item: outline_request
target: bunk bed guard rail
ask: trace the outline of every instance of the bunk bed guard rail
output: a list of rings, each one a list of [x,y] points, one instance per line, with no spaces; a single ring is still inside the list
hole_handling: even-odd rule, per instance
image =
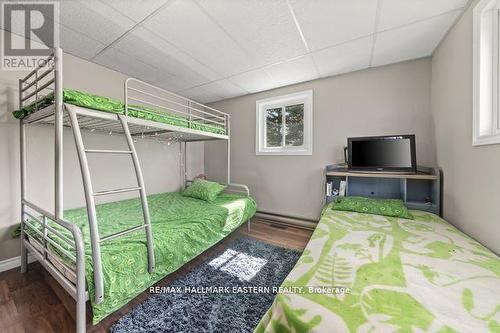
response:
[[[187,122],[189,128],[196,128],[196,125],[203,124],[203,126],[217,130],[223,130],[225,135],[229,135],[228,114],[200,103],[134,78],[128,78],[125,82],[124,96],[125,108],[125,115],[128,116],[130,110],[142,111],[145,105],[153,112],[166,116],[172,116],[184,118]]]
[[[26,200],[22,200],[22,208],[21,239],[23,250],[21,254],[21,271],[26,273],[27,267],[27,249],[38,261],[76,301],[77,321],[76,319],[77,332],[85,332],[86,324],[85,320],[86,302],[88,299],[88,293],[86,289],[85,260],[84,242],[81,231],[77,226],[57,217],[53,214]],[[71,267],[63,261],[59,261],[56,266],[51,259],[53,251],[56,251],[64,256],[75,267]],[[76,276],[76,284],[69,280],[63,271],[70,272],[74,272]],[[62,230],[67,231],[71,237],[66,235]],[[61,264],[64,269],[64,271],[61,270]],[[61,240],[62,242],[55,241],[57,239]],[[64,242],[65,246],[61,246]]]

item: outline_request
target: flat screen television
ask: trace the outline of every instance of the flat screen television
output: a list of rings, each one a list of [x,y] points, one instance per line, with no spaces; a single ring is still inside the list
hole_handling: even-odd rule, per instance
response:
[[[393,135],[391,136],[362,137],[348,138],[348,169],[354,171],[385,172],[392,172],[417,173],[416,158],[415,135]]]

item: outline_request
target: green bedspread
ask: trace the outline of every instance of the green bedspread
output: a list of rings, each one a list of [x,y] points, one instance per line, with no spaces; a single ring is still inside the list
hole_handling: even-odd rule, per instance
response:
[[[65,211],[65,220],[75,224],[81,228],[85,243],[86,259],[86,274],[93,311],[93,320],[94,324],[121,307],[144,290],[167,275],[177,270],[183,265],[222,239],[251,217],[256,212],[256,204],[252,198],[231,194],[222,194],[212,203],[183,196],[175,192],[148,196],[154,243],[156,266],[154,273],[149,274],[147,268],[147,252],[144,232],[138,232],[119,238],[101,243],[102,260],[104,280],[104,301],[98,305],[93,304],[94,295],[92,261],[89,232],[86,209],[82,208]],[[122,201],[97,205],[97,215],[101,237],[143,223],[141,201],[137,198]],[[59,245],[67,247],[65,243],[54,237]],[[63,231],[58,225],[52,224],[56,228]]]
[[[148,107],[140,105],[129,105],[128,112],[129,116],[176,126],[190,128],[202,131],[219,134],[225,134],[225,128],[214,123],[208,124],[196,121],[189,122],[186,118]],[[116,100],[87,93],[70,89],[63,89],[63,99],[64,103],[111,113],[124,114],[125,110],[125,106],[123,102]],[[54,94],[50,93],[42,98],[20,109],[13,112],[14,117],[21,119],[25,117],[31,113],[48,106],[54,103]]]
[[[437,216],[426,212],[412,210],[415,220],[349,212],[334,211],[327,205],[317,227],[301,258],[282,285],[289,288],[278,294],[271,308],[261,321],[255,332],[496,332],[500,332],[500,258]],[[340,288],[331,290],[321,288],[312,290],[308,287],[334,287]]]

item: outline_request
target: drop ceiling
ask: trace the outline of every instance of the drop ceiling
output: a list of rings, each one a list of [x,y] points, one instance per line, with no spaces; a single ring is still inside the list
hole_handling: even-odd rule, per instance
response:
[[[137,0],[68,0],[60,2],[60,17],[58,21],[61,47],[66,52],[162,87],[201,102],[211,102],[310,80],[392,63],[429,56],[466,7],[468,0],[161,0],[141,1]]]

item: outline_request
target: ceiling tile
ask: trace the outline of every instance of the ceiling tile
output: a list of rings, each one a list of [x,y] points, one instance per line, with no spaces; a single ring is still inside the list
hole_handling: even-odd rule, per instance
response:
[[[278,85],[271,76],[265,69],[258,69],[235,75],[229,78],[229,80],[244,89],[250,93],[254,93],[271,89],[278,87]]]
[[[212,81],[221,77],[209,69],[178,50],[172,45],[165,41],[148,30],[139,27],[133,30],[112,47],[119,50],[123,53],[127,54],[159,70],[159,72],[165,72],[178,78],[175,90],[184,89]]]
[[[194,100],[199,102],[206,103],[224,99],[230,98],[247,94],[247,91],[244,90],[228,80],[220,80],[196,87],[180,92],[181,95],[186,96]]]
[[[99,52],[105,48],[105,45],[86,36],[61,25],[60,26],[60,45],[64,52],[69,53],[82,58],[89,60],[99,53]]]
[[[421,57],[430,56],[441,40],[460,14],[462,11],[455,11],[437,17],[396,29],[377,34],[376,39],[373,56],[372,65],[376,66],[388,64]]]
[[[380,20],[378,26],[378,31],[382,31],[418,21],[451,11],[465,6],[468,2],[468,0],[414,0],[410,1],[394,0],[383,0],[380,15]]]
[[[203,86],[198,86],[200,87],[196,87],[180,92],[181,95],[201,103],[208,103],[224,99],[220,96],[217,95],[210,91],[205,87]]]
[[[313,51],[372,34],[374,31],[377,6],[377,0],[319,0],[315,1],[307,0],[290,0],[290,1],[309,47]]]
[[[224,0],[217,1],[209,0],[198,0],[198,2],[210,17],[215,21],[243,48],[256,59],[258,65],[270,64],[305,54],[307,50],[301,38],[285,0],[277,0],[273,1],[265,0],[244,1]]]
[[[149,30],[153,31],[160,36],[180,49],[186,52],[194,58],[218,73],[227,76],[250,69],[255,66],[255,63],[245,51],[240,47],[216,24],[204,13],[200,7],[190,0],[174,1],[159,11],[152,17],[145,22],[143,26]]]
[[[209,91],[225,99],[243,95],[248,93],[247,91],[230,81],[225,79],[226,80],[222,80],[203,85]]]
[[[193,86],[191,83],[186,81],[183,77],[180,77],[173,75],[168,74],[163,76],[162,72],[158,72],[155,80],[150,83],[164,89],[175,93],[186,89]]]
[[[130,76],[152,84],[160,80],[162,76],[167,76],[167,72],[160,73],[157,69],[111,47],[94,58],[94,62],[104,66],[126,74]]]
[[[136,22],[140,22],[141,21],[154,12],[170,0],[149,0],[145,1],[131,0],[100,0],[107,4],[120,12],[130,18]]]
[[[109,44],[133,27],[135,22],[103,3],[97,0],[83,1],[71,0],[73,1],[60,1],[60,23],[68,28],[86,35],[91,38],[105,44]]]
[[[318,78],[318,77],[312,56],[308,55],[291,60],[281,63],[276,64],[268,67],[266,69],[279,86],[289,85],[300,82],[312,80]]]
[[[319,72],[320,76],[329,76],[363,69],[369,67],[372,47],[373,43],[373,37],[365,37],[336,46],[321,50],[313,53],[312,55]]]

